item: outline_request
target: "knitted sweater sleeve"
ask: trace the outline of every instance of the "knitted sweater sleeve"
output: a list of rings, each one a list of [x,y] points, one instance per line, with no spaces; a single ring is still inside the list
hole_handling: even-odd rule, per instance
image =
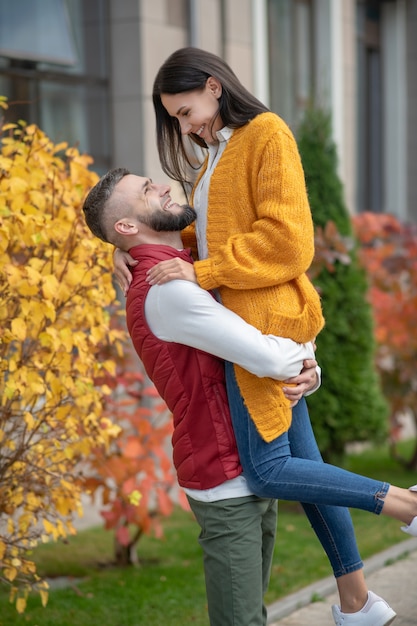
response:
[[[247,136],[238,136],[238,150],[241,157],[238,163],[232,150],[224,153],[211,182],[209,202],[210,209],[207,235],[210,254],[209,259],[196,262],[195,267],[198,283],[205,289],[212,289],[223,285],[233,289],[253,289],[286,283],[306,272],[312,261],[314,253],[314,235],[312,219],[308,201],[302,165],[295,140],[291,132],[282,121],[271,128],[270,117],[264,129],[262,120],[251,130],[252,122],[244,132]]]
[[[198,255],[196,239],[195,224],[192,224],[186,228],[181,232],[181,236],[184,248],[190,248],[194,259],[198,259]]]

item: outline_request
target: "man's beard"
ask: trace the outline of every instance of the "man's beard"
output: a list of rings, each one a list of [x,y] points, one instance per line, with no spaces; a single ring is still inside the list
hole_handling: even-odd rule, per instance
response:
[[[153,230],[157,232],[174,232],[181,231],[196,220],[197,215],[194,209],[187,205],[183,205],[181,213],[177,214],[162,211],[140,218],[140,221]]]

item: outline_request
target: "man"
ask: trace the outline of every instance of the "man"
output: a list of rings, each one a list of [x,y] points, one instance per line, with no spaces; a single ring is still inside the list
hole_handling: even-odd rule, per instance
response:
[[[180,231],[195,220],[194,209],[172,202],[169,185],[157,185],[147,178],[131,175],[127,170],[120,168],[109,171],[89,193],[83,207],[88,226],[97,237],[127,251],[137,260],[126,302],[127,324],[135,348],[156,388],[174,415],[173,456],[179,483],[184,489],[201,529],[199,541],[203,549],[208,606],[211,626],[261,626],[266,624],[266,612],[263,601],[269,578],[276,527],[276,501],[253,496],[243,476],[237,452],[225,387],[223,359],[236,363],[260,377],[267,376],[281,380],[291,379],[293,386],[288,388],[288,397],[293,401],[317,384],[313,346],[297,344],[288,339],[264,335],[217,302],[212,295],[189,281],[178,280],[152,287],[147,280],[147,270],[163,259],[179,257],[192,264],[190,252],[182,249]],[[298,376],[304,364],[308,372]]]

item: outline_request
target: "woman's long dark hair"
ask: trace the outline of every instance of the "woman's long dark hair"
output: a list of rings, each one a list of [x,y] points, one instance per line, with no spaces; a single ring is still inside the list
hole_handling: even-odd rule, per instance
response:
[[[214,77],[222,84],[222,93],[219,99],[219,114],[225,126],[239,128],[261,113],[269,110],[243,86],[231,68],[219,57],[209,52],[194,47],[187,47],[178,50],[171,54],[158,71],[153,86],[153,101],[156,118],[157,145],[161,164],[164,172],[172,179],[180,182],[185,191],[191,182],[186,174],[191,168],[196,170],[196,165],[190,154],[191,142],[188,149],[181,134],[180,125],[177,119],[170,116],[162,104],[161,95],[166,94],[172,95],[188,91],[203,90],[209,77]],[[197,135],[191,133],[188,137],[202,148],[207,148],[206,143]]]

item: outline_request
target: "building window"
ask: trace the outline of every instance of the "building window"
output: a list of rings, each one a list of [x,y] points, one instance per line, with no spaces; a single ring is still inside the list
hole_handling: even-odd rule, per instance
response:
[[[71,33],[66,7],[63,1],[49,0],[43,0],[42,4],[27,0],[11,3],[6,0],[0,0],[0,53],[4,56],[19,59],[55,63],[59,65],[74,65],[76,61],[76,55],[74,43]]]
[[[313,62],[314,58],[313,25],[313,8],[311,0],[269,0],[268,5],[269,39],[270,71],[270,97],[271,109],[285,119],[289,125],[295,128],[302,117],[305,109],[311,102],[313,91]]]
[[[7,115],[9,122],[21,119],[38,124],[54,142],[66,141],[71,145],[78,145],[81,151],[91,154],[95,161],[95,168],[100,172],[107,170],[111,163],[111,153],[108,104],[109,100],[107,51],[108,47],[108,13],[107,0],[43,0],[41,4],[30,0],[0,0],[0,94],[8,97],[10,105]]]
[[[379,212],[383,210],[382,184],[382,167],[383,159],[382,136],[382,96],[381,35],[380,31],[381,17],[381,2],[372,1],[359,1],[357,7],[357,35],[358,99],[357,103],[358,131],[357,142],[358,150],[357,155],[358,207],[359,211],[372,211]]]

